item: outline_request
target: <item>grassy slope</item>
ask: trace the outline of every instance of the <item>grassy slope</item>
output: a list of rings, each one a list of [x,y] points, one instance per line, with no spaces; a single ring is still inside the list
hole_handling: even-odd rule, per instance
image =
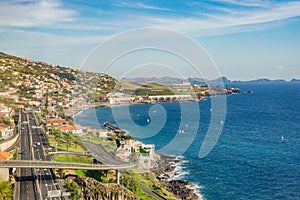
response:
[[[58,151],[64,151],[81,152],[86,151],[86,149],[80,145],[79,144],[77,145],[73,143],[68,147],[67,147],[68,145],[66,141],[62,139],[60,140],[60,144],[56,147]],[[57,143],[58,145],[58,142],[53,135],[47,135],[48,137],[49,142],[51,146],[56,146]]]
[[[156,199],[143,192],[141,188],[143,187],[147,188],[152,191],[154,191],[167,199],[171,200],[175,199],[170,193],[163,188],[159,186],[159,184],[154,174],[152,173],[137,173],[131,170],[127,170],[127,174],[124,174],[125,178],[127,176],[132,178],[137,185],[138,187],[139,188],[135,191],[134,191],[137,196],[141,199]]]

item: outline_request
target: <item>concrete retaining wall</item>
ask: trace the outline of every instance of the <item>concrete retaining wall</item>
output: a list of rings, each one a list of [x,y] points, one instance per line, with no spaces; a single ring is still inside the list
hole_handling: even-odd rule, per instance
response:
[[[16,134],[14,135],[10,138],[7,139],[3,141],[1,141],[0,146],[0,151],[4,151],[11,147],[19,138],[19,134]]]

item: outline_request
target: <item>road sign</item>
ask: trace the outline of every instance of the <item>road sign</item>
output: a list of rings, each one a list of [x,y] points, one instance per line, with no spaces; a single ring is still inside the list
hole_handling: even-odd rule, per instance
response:
[[[60,197],[61,195],[61,190],[52,190],[47,192],[49,198],[50,196],[51,198],[54,197]]]

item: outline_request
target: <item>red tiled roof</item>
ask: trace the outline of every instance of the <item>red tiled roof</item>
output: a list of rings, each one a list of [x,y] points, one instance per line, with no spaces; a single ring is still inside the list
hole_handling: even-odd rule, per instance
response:
[[[59,130],[64,131],[66,131],[79,130],[75,127],[77,126],[71,125],[67,125],[59,127]]]
[[[0,160],[7,160],[12,157],[12,154],[8,152],[0,152]]]
[[[46,123],[49,124],[57,124],[62,123],[60,124],[66,123],[66,120],[64,119],[51,119],[53,120],[49,119],[51,120],[46,120]]]

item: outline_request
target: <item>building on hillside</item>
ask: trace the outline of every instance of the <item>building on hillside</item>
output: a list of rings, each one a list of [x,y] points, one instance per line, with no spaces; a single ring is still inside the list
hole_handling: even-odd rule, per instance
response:
[[[10,113],[11,112],[11,108],[7,107],[4,103],[0,103],[0,112]]]
[[[116,156],[122,160],[127,162],[131,161],[129,159],[131,154],[132,156],[132,151],[131,146],[127,145],[124,145],[120,147],[116,150]]]
[[[0,111],[0,118],[2,116],[9,117],[10,113],[11,112],[4,112]]]
[[[63,170],[62,174],[63,172],[63,177],[67,178],[65,177],[69,176],[73,176],[77,177],[77,175],[74,170]]]
[[[66,133],[69,132],[73,133],[74,134],[81,134],[83,133],[82,129],[79,128],[74,125],[63,125],[65,126],[60,126],[59,129],[60,130]]]
[[[29,105],[34,106],[40,106],[41,104],[41,102],[39,101],[29,101],[29,103],[28,101]]]
[[[4,161],[2,160],[8,160],[12,158],[13,156],[14,155],[8,152],[0,152],[0,160]]]
[[[185,91],[189,91],[193,89],[191,83],[187,82],[183,82],[183,83],[178,84],[174,84],[167,86],[170,88],[174,90]]]
[[[12,105],[12,107],[19,108],[24,108],[24,104],[20,103],[16,103]]]
[[[13,128],[11,126],[4,124],[1,123],[0,126],[1,137],[5,139],[6,138],[12,135],[13,135]]]
[[[149,155],[152,159],[155,153],[155,145],[153,144],[142,144],[141,147],[143,149],[148,152],[149,152]]]
[[[50,120],[46,120],[46,124],[49,126],[56,125],[64,125],[68,122],[64,119],[48,119]]]
[[[0,178],[1,176],[2,180],[7,181],[9,180],[9,172],[8,168],[0,168]],[[11,159],[13,156],[14,155],[8,152],[0,152],[0,161],[5,161]]]
[[[109,133],[107,129],[94,129],[88,128],[86,129],[85,130],[85,131],[91,133],[96,136],[99,137],[107,137],[108,133]]]

